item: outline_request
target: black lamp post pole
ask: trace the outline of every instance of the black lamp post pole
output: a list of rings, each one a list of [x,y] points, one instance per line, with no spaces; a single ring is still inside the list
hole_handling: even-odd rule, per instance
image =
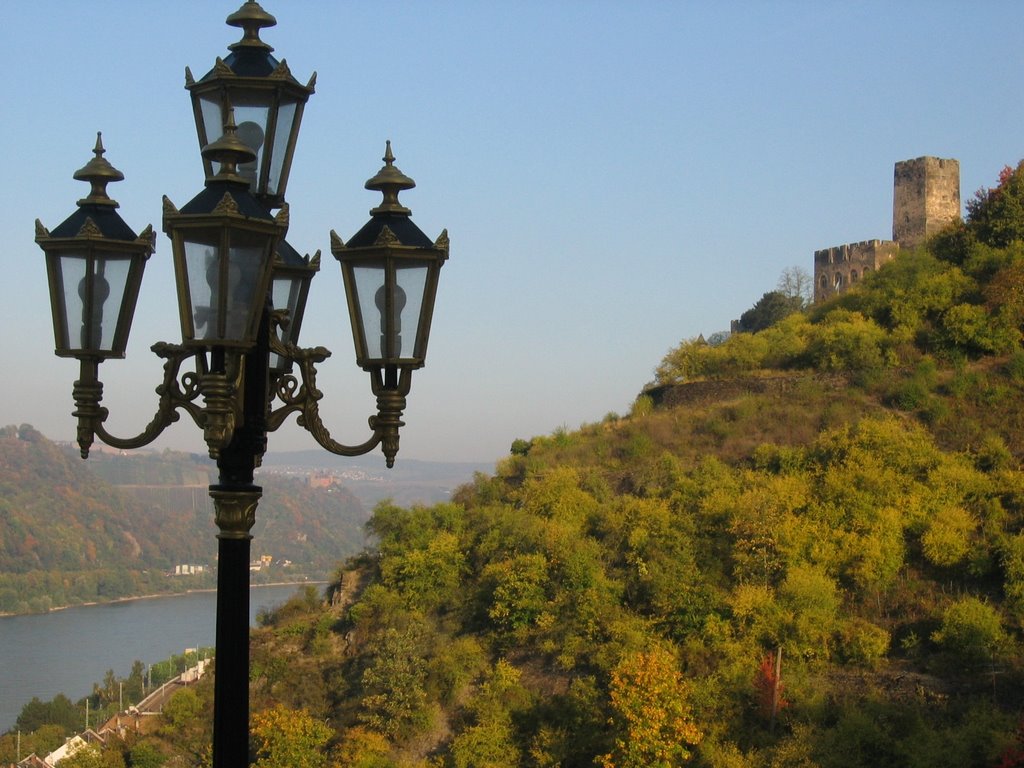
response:
[[[251,530],[262,489],[253,482],[255,468],[266,447],[266,408],[268,400],[269,334],[269,309],[264,312],[256,347],[245,355],[243,419],[236,427],[231,442],[218,458],[219,483],[210,486],[218,529],[218,565],[213,735],[213,768],[242,768],[249,763],[249,574]]]

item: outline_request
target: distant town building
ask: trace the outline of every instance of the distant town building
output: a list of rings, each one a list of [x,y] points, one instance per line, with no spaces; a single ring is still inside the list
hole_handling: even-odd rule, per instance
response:
[[[174,576],[198,575],[206,572],[206,565],[186,564],[180,564],[175,566],[174,571]]]
[[[959,220],[961,208],[959,162],[955,159],[922,157],[895,163],[894,171],[892,240],[870,240],[817,250],[814,255],[814,302],[820,302],[847,290],[861,280],[865,273],[873,271],[894,258],[901,249],[913,249],[952,222]]]

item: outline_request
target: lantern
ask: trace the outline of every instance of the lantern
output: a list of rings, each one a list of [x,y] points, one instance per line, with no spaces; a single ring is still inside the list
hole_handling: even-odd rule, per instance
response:
[[[271,303],[274,310],[287,310],[287,320],[280,330],[280,340],[287,344],[297,344],[309,290],[312,279],[320,267],[320,254],[319,250],[311,259],[307,254],[304,258],[285,240],[281,240],[275,255],[272,274]],[[271,351],[270,358],[271,372],[275,374],[287,373],[291,368],[291,360]]]
[[[237,137],[231,109],[223,137],[203,149],[204,158],[218,166],[219,172],[206,180],[206,189],[179,210],[164,197],[164,230],[172,241],[183,342],[186,346],[251,348],[267,301],[273,264],[272,256],[286,228],[287,207],[274,217],[250,194],[248,181],[238,173],[238,166],[252,160],[253,152]]]
[[[345,244],[332,232],[332,252],[341,264],[345,285],[358,364],[365,370],[378,375],[383,373],[385,385],[397,381],[397,372],[414,370],[424,365],[440,267],[448,256],[448,238],[446,230],[434,243],[411,221],[409,209],[399,204],[398,192],[415,187],[415,182],[396,167],[389,140],[384,158],[385,165],[376,176],[366,182],[365,188],[382,192],[383,203],[370,211],[372,219]]]
[[[253,0],[249,0],[227,18],[227,25],[243,28],[243,39],[229,46],[231,52],[223,61],[219,56],[213,69],[196,82],[186,67],[186,88],[190,91],[199,143],[202,148],[221,134],[229,105],[234,109],[238,136],[256,155],[253,159],[239,164],[238,173],[249,182],[252,193],[269,208],[282,207],[304,105],[314,90],[316,75],[304,87],[292,76],[284,60],[279,61],[271,55],[273,48],[259,38],[259,29],[276,25],[276,19]],[[216,161],[204,157],[206,175],[211,176],[219,171]]]
[[[91,182],[91,195],[79,201],[77,211],[50,232],[36,220],[36,241],[44,251],[46,258],[55,340],[55,353],[60,356],[100,360],[114,357],[123,358],[146,261],[153,251],[153,232],[150,226],[137,236],[115,211],[119,205],[106,194],[106,184],[125,178],[103,156],[105,151],[98,132],[93,159],[74,174],[74,179]]]

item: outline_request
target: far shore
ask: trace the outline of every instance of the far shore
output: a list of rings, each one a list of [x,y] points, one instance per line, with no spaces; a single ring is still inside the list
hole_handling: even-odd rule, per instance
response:
[[[10,613],[0,612],[0,618],[20,616],[43,615],[74,608],[116,604],[133,601],[172,597],[178,597],[190,594],[209,593],[217,592],[215,587],[206,588],[188,589],[182,591],[157,593],[124,597],[108,600],[84,602],[52,607],[46,611],[22,613]],[[270,582],[250,585],[250,589],[266,587],[314,585],[327,584],[329,580],[304,579],[304,580]]]

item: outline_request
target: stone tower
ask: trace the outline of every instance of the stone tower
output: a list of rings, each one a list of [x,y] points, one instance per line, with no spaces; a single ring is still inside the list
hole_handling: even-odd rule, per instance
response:
[[[916,159],[896,162],[894,172],[893,221],[893,241],[871,240],[814,251],[814,302],[820,302],[849,289],[868,273],[876,270],[896,257],[901,249],[912,249],[950,223],[960,219],[960,185],[958,160],[932,157],[921,157]]]
[[[903,249],[911,249],[923,243],[926,238],[934,234],[950,223],[960,218],[960,186],[959,163],[956,159],[942,159],[934,157],[922,157],[895,163],[894,174],[893,227],[893,238]]]

